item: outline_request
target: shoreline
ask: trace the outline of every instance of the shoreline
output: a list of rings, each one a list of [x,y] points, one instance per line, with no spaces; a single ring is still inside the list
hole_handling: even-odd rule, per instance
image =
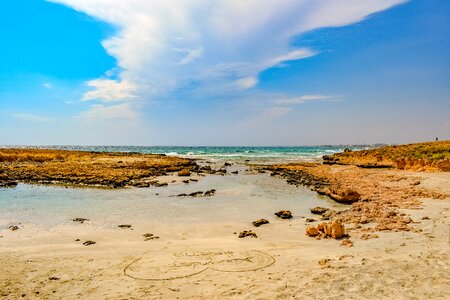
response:
[[[363,168],[353,165],[302,163],[278,165],[260,165],[217,162],[211,165],[204,161],[193,164],[179,163],[178,170],[151,178],[167,185],[137,189],[122,189],[108,192],[118,195],[116,201],[127,204],[117,193],[134,194],[141,193],[143,207],[137,207],[141,218],[131,210],[120,210],[121,218],[99,219],[94,216],[76,215],[72,217],[89,217],[85,222],[66,222],[47,228],[30,224],[18,224],[17,229],[8,229],[8,220],[0,218],[0,252],[0,262],[6,271],[0,274],[0,296],[7,298],[122,298],[139,297],[156,299],[167,298],[240,298],[253,299],[294,297],[320,299],[336,299],[423,298],[444,299],[449,292],[450,281],[446,275],[450,260],[450,242],[448,229],[450,225],[450,173],[378,168]],[[343,222],[347,236],[343,238],[310,237],[305,234],[308,228],[335,221]],[[179,203],[177,214],[170,206],[160,209],[173,218],[181,218],[177,224],[169,219],[152,217],[151,212],[159,214],[148,204],[160,198],[156,205]],[[318,199],[329,201],[330,205],[303,199],[298,204],[304,208],[292,209],[296,193],[302,196],[302,190]],[[291,209],[295,218],[284,220],[273,215],[279,209]],[[257,233],[257,238],[237,236],[243,229]],[[314,214],[308,211],[314,204],[326,207],[324,211]],[[252,212],[252,206],[272,204],[270,209]],[[260,217],[270,222],[257,228],[251,224]],[[177,176],[178,172],[190,165],[190,176]],[[172,158],[166,161],[163,156],[164,170],[171,167]],[[218,189],[213,195],[205,197],[203,191]],[[190,197],[189,192],[201,190],[203,195]],[[107,167],[116,166],[118,161],[108,161]],[[281,202],[289,194],[293,202]],[[272,202],[257,202],[263,196]],[[257,194],[263,186],[268,194]],[[188,218],[198,218],[201,222],[190,222]],[[221,220],[218,215],[230,216]],[[239,211],[239,219],[232,216]],[[7,190],[13,194],[15,188]]]

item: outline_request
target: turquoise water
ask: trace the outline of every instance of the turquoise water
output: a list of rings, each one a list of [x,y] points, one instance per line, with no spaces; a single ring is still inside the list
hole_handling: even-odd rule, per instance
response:
[[[208,147],[158,146],[46,146],[26,147],[29,148],[43,148],[71,150],[110,152],[125,152],[150,153],[185,156],[195,158],[228,159],[243,160],[247,159],[252,160],[267,160],[274,161],[285,160],[289,161],[302,160],[315,160],[319,159],[324,155],[342,152],[345,148],[349,148],[353,150],[357,150],[366,149],[370,147],[365,145],[340,145],[338,146],[309,146],[287,147]]]

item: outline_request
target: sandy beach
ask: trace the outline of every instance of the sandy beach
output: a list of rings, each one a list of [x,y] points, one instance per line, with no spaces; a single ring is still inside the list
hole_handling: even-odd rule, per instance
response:
[[[56,222],[42,219],[35,222],[18,222],[20,214],[6,214],[4,208],[0,217],[0,297],[9,299],[319,299],[446,299],[450,291],[448,272],[450,260],[450,174],[446,172],[418,172],[414,170],[383,169],[369,169],[348,165],[290,165],[288,172],[280,166],[258,167],[233,163],[228,166],[211,164],[213,169],[225,169],[227,174],[191,174],[192,181],[185,183],[175,172],[157,180],[169,186],[151,186],[145,189],[132,188],[102,191],[56,188],[50,184],[35,187],[20,183],[18,187],[0,190],[4,202],[15,194],[24,199],[32,196],[35,201],[43,201],[39,195],[52,193],[69,202],[67,208],[52,212],[47,207],[37,208],[35,212],[48,210],[48,216]],[[306,228],[328,221],[322,216],[310,213],[309,209],[317,205],[334,211],[330,219],[341,219],[348,235],[345,239],[315,238],[305,235]],[[361,199],[351,204],[342,204],[316,192],[322,188],[346,187],[348,181]],[[292,172],[308,168],[311,178],[323,176],[320,187],[314,181],[303,185],[293,180]],[[291,210],[293,219],[278,218],[273,213],[283,209]],[[213,196],[188,196],[192,192],[216,189]],[[96,197],[102,201],[94,213],[89,208],[94,202],[82,202]],[[258,237],[237,237],[244,230],[252,230]],[[251,222],[263,218],[270,223],[255,228]],[[12,200],[17,211],[27,208]],[[69,201],[78,190],[81,194],[77,200]],[[351,240],[352,247],[342,245],[343,240]],[[89,219],[73,221],[68,216]],[[385,214],[386,210],[395,211],[395,215]],[[137,204],[137,209],[126,207]],[[368,181],[377,188],[367,186]],[[82,203],[86,206],[76,210]]]

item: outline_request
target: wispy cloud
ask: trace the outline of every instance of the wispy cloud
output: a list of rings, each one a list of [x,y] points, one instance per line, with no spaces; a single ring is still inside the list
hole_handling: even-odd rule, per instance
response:
[[[299,104],[303,104],[307,102],[320,101],[329,101],[333,102],[342,101],[342,97],[340,96],[315,95],[302,95],[304,96],[295,97],[291,97],[279,99],[275,100],[274,103],[278,105],[290,105],[290,106]]]
[[[109,106],[97,104],[91,106],[89,110],[84,112],[77,117],[79,118],[88,121],[114,120],[125,120],[132,121],[138,118],[137,114],[131,107],[127,102],[122,104],[114,105],[109,105]]]
[[[47,123],[52,121],[54,120],[48,117],[35,114],[23,113],[15,113],[11,116],[19,120],[29,122]]]

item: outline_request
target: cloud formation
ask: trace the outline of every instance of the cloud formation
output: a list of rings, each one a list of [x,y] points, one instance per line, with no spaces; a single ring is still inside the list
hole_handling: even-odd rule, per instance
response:
[[[348,25],[362,20],[371,14],[387,9],[406,0],[222,0],[181,0],[175,1],[157,0],[50,0],[67,6],[118,27],[116,34],[101,43],[107,52],[117,59],[120,70],[117,78],[100,78],[87,83],[91,89],[84,95],[83,100],[99,100],[105,102],[117,101],[129,102],[133,99],[146,100],[163,95],[168,96],[173,92],[196,92],[206,98],[237,90],[247,90],[257,88],[259,74],[264,70],[318,54],[314,49],[292,47],[292,39],[304,33],[318,28]],[[91,109],[98,114],[103,108],[96,106]],[[125,114],[130,114],[132,107],[128,106],[129,110],[121,108]],[[308,101],[298,98],[290,101]],[[285,108],[277,110],[285,114]]]

